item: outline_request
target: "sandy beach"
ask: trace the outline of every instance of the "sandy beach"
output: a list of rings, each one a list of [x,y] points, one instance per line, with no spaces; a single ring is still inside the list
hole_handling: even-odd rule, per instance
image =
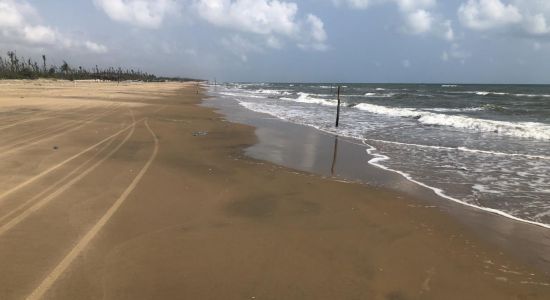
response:
[[[0,299],[403,299],[548,299],[550,295],[550,277],[541,270],[525,264],[522,260],[473,233],[471,228],[437,211],[421,205],[400,193],[379,187],[338,181],[251,158],[245,155],[245,149],[258,141],[253,127],[232,123],[210,108],[199,106],[205,95],[197,83],[109,83],[36,80],[32,81],[0,81]]]

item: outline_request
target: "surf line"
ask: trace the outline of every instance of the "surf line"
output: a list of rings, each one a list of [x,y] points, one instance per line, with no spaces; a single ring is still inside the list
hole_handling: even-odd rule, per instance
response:
[[[533,159],[550,160],[550,156],[537,155],[514,153],[509,153],[492,151],[484,150],[472,149],[465,147],[454,147],[438,146],[417,144],[411,143],[407,143],[391,141],[377,139],[365,138],[364,141],[371,141],[390,144],[409,146],[417,147],[422,148],[429,148],[439,150],[462,151],[475,153],[479,153],[498,156],[502,156],[523,157]]]
[[[373,165],[382,169],[396,173],[402,176],[406,179],[416,184],[426,188],[433,191],[437,195],[441,197],[463,205],[484,211],[498,215],[520,222],[545,228],[550,229],[550,225],[548,224],[528,220],[517,217],[502,211],[496,209],[479,206],[472,204],[466,202],[450,196],[446,195],[443,190],[428,185],[422,182],[413,179],[411,175],[407,173],[398,170],[392,169],[381,164],[379,162],[388,160],[391,158],[385,155],[381,154],[374,153],[377,149],[373,146],[367,143],[366,140],[362,140],[364,144],[370,148],[365,151],[370,155],[374,157],[367,162],[372,165]]]
[[[145,125],[152,136],[154,140],[154,148],[153,152],[146,163],[135,178],[108,210],[99,220],[84,236],[52,271],[44,279],[40,284],[26,299],[31,300],[41,299],[45,294],[78,256],[87,246],[90,242],[107,223],[120,207],[141,180],[158,154],[159,144],[158,138],[150,127],[146,119]]]

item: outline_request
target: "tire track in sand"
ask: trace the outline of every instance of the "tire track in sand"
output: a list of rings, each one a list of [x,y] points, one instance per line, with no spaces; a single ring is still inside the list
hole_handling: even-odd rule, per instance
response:
[[[0,129],[5,126],[8,126],[14,124],[13,122],[17,123],[21,122],[40,116],[45,115],[43,114],[53,113],[53,111],[42,110],[20,113],[17,112],[17,107],[10,110],[4,110],[0,111]]]
[[[30,184],[54,171],[59,168],[73,160],[81,156],[104,143],[114,138],[130,128],[143,119],[136,121],[133,113],[131,110],[133,122],[129,125],[115,133],[94,144],[59,163],[47,169],[27,180],[0,194],[0,205],[7,196]]]
[[[56,133],[47,136],[50,132],[36,136],[25,141],[18,142],[14,145],[10,145],[11,149],[6,150],[0,153],[0,157],[4,156],[13,152],[36,144],[45,141],[77,130],[88,124],[97,120],[106,115],[115,111],[118,107],[114,108],[114,109],[104,112],[98,114],[92,117],[78,125],[74,127],[70,124],[61,129],[70,128],[69,129]],[[52,131],[56,132],[60,130],[60,128]],[[31,141],[35,139],[39,140]],[[44,136],[47,137],[40,138]],[[32,141],[29,143],[27,142]]]
[[[32,130],[18,134],[7,141],[12,145],[4,145],[0,146],[0,150],[1,149],[17,146],[15,145],[23,144],[28,141],[50,134],[63,129],[71,127],[73,124],[82,122],[82,120],[69,120],[64,122],[45,127],[40,128],[37,130]],[[89,119],[93,119],[94,116],[98,116],[106,112],[101,112],[99,113],[92,113],[87,116],[85,120]],[[60,116],[56,116],[49,118],[52,119]],[[2,142],[6,142],[5,140]]]
[[[30,204],[44,195],[48,193],[58,187],[64,182],[82,169],[112,144],[115,138],[111,138],[106,144],[102,146],[100,150],[95,153],[91,157],[69,172],[48,187],[40,192],[29,199],[18,205],[10,211],[0,217],[0,225],[7,219],[8,219],[18,212],[22,210]]]
[[[6,197],[24,187],[34,182],[42,177],[47,175],[52,172],[89,151],[115,137],[128,129],[138,123],[146,119],[145,117],[140,119],[136,121],[135,116],[131,109],[133,123],[124,128],[112,135],[107,137],[104,139],[93,145],[92,145],[78,153],[59,163],[38,174],[31,178],[0,194],[0,205]],[[161,106],[152,113],[155,113],[165,108],[165,106]]]
[[[57,117],[66,114],[66,113],[58,111],[53,112],[49,111],[43,111],[38,113],[30,115],[31,116],[24,116],[23,118],[3,119],[1,120],[6,122],[2,124],[0,124],[0,131],[9,128],[22,124],[37,121],[48,119],[56,118]],[[81,107],[77,107],[76,111],[80,110]],[[43,117],[39,117],[43,115],[47,115]],[[15,123],[11,123],[14,122],[15,120]]]
[[[34,122],[51,119],[56,117],[57,116],[53,116],[49,117],[44,117],[34,118],[27,120],[18,122],[3,126],[0,126],[0,131],[6,129],[17,126],[18,125],[26,123]]]
[[[38,210],[58,196],[64,192],[76,183],[94,170],[101,164],[108,159],[122,147],[128,140],[133,134],[135,130],[135,123],[134,123],[128,135],[124,139],[121,143],[120,143],[104,157],[100,160],[78,175],[68,182],[46,197],[40,200],[31,206],[20,213],[20,214],[13,218],[8,222],[0,226],[0,236],[1,236],[28,217],[33,213]]]
[[[8,125],[13,123],[11,122],[18,122],[23,121],[34,118],[39,116],[52,114],[59,113],[61,110],[53,110],[45,108],[41,108],[39,104],[34,106],[26,107],[17,106],[13,107],[4,107],[3,110],[0,110],[0,126]],[[83,107],[83,105],[77,105],[73,108],[78,109]],[[23,112],[19,111],[23,109]]]
[[[104,111],[92,113],[87,114],[84,118],[68,120],[52,125],[40,128],[37,130],[33,130],[26,132],[21,133],[14,136],[10,139],[4,139],[2,145],[0,145],[0,149],[10,148],[33,140],[56,132],[69,127],[74,126],[74,124],[80,124],[85,121],[93,119],[98,116],[104,115],[110,111],[114,111],[115,108],[111,109],[108,109]],[[74,111],[73,115],[78,111]],[[8,142],[11,144],[4,144]]]
[[[86,247],[90,242],[107,223],[120,207],[141,180],[156,157],[159,149],[159,142],[157,137],[150,127],[147,119],[145,122],[146,127],[153,137],[154,141],[154,148],[153,152],[146,163],[134,179],[121,195],[98,221],[78,242],[61,261],[43,280],[26,299],[29,300],[34,300],[42,298],[47,291],[52,287],[57,280],[67,269],[71,264]]]

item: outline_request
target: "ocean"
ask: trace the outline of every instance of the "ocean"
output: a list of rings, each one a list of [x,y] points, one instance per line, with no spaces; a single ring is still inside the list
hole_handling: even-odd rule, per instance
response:
[[[369,164],[395,172],[416,183],[429,188],[444,198],[520,220],[550,228],[550,86],[540,85],[472,85],[438,84],[341,84],[341,104],[340,126],[335,128],[336,104],[336,86],[332,84],[262,83],[235,83],[215,87],[210,90],[218,96],[236,100],[242,106],[250,110],[267,114],[285,121],[308,126],[333,134],[355,139],[365,145],[365,155],[370,154]]]

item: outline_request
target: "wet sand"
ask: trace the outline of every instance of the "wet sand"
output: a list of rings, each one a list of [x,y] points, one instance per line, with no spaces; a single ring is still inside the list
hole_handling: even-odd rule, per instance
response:
[[[210,97],[202,104],[208,107],[213,107],[230,121],[253,126],[258,140],[255,144],[245,149],[247,155],[256,159],[272,162],[276,164],[334,179],[367,184],[396,192],[410,201],[410,207],[427,208],[441,212],[467,227],[479,238],[499,247],[503,251],[513,254],[531,267],[550,274],[550,230],[543,227],[515,220],[476,208],[463,205],[437,195],[434,191],[414,183],[397,173],[384,170],[367,162],[374,157],[366,153],[369,147],[357,140],[336,136],[307,126],[295,124],[274,118],[270,115],[254,112],[244,108],[235,101],[225,98]]]
[[[202,96],[195,84],[166,83],[134,84],[33,81],[2,81],[0,89],[0,299],[434,299],[547,299],[550,295],[550,277],[474,234],[471,228],[396,192],[378,187],[336,181],[249,158],[243,151],[257,142],[253,127],[228,122],[211,109],[199,106]]]

